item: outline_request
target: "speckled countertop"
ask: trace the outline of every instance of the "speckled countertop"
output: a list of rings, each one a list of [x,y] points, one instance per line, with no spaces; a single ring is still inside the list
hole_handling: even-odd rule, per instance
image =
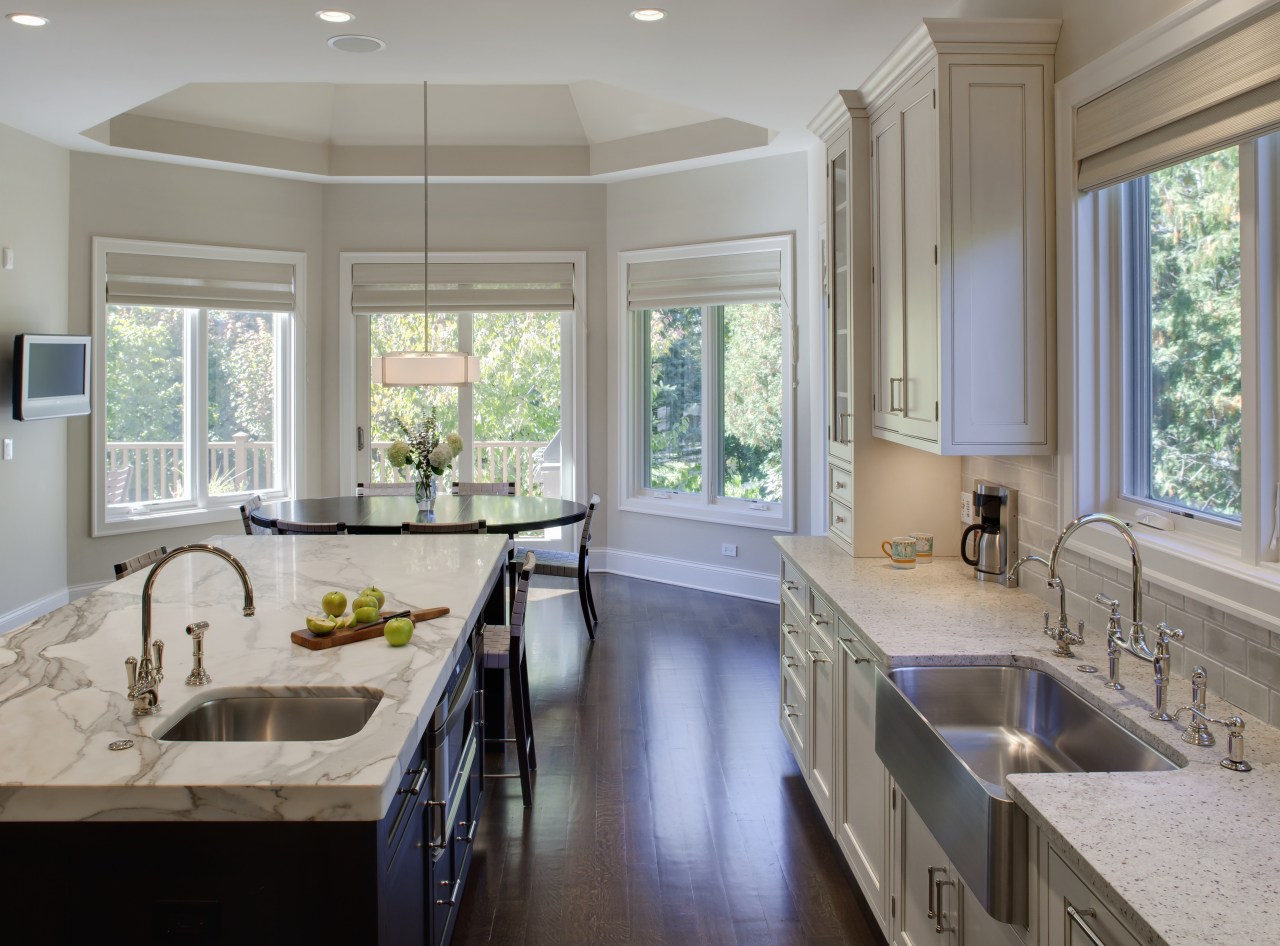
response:
[[[1250,773],[1231,772],[1219,764],[1226,751],[1226,733],[1216,726],[1217,746],[1197,748],[1180,741],[1181,725],[1148,719],[1155,695],[1149,665],[1122,654],[1120,693],[1105,689],[1106,644],[1098,633],[1069,660],[1052,657],[1053,643],[1041,633],[1043,604],[1030,594],[976,581],[961,560],[944,558],[910,570],[894,570],[885,559],[852,559],[823,537],[780,537],[774,541],[888,665],[1020,662],[1051,672],[1109,715],[1185,767],[1172,772],[1037,774],[1011,775],[1005,788],[1068,864],[1093,886],[1144,942],[1172,946],[1234,946],[1280,942],[1280,907],[1272,861],[1280,851],[1280,732],[1244,713]],[[1190,680],[1174,675],[1169,705],[1188,703]],[[1211,697],[1208,712],[1220,718],[1240,711]],[[1083,662],[1103,668],[1098,675],[1084,675],[1074,669]]]

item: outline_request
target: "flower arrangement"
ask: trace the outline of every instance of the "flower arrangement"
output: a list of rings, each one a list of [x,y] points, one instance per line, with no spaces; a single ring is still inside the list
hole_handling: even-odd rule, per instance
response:
[[[411,426],[397,419],[405,438],[393,442],[388,451],[388,459],[393,468],[400,469],[408,467],[414,471],[415,491],[420,504],[431,494],[432,475],[443,476],[454,460],[461,452],[463,444],[461,437],[456,431],[440,437],[437,417],[434,408],[428,418]]]

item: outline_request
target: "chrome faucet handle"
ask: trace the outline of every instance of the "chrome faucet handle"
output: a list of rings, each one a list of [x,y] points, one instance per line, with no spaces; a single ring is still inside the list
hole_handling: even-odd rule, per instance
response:
[[[192,638],[193,648],[193,668],[186,679],[186,685],[191,686],[198,686],[205,685],[211,682],[211,677],[205,669],[203,661],[203,651],[204,633],[209,627],[208,622],[198,621],[187,626],[186,633]]]
[[[128,692],[131,697],[136,688],[137,684],[138,658],[131,656],[125,659],[128,688]]]
[[[1160,654],[1163,647],[1163,653],[1167,655],[1167,648],[1169,643],[1173,640],[1182,641],[1185,635],[1184,630],[1177,628],[1173,628],[1165,622],[1161,621],[1156,625],[1157,637],[1157,653]]]
[[[158,683],[163,680],[163,660],[164,644],[162,640],[157,640],[153,642],[154,664],[154,670],[155,682]]]

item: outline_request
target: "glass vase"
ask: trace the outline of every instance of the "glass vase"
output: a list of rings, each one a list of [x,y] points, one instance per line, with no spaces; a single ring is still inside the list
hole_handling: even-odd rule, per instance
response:
[[[422,511],[431,511],[434,507],[437,486],[433,474],[428,473],[415,479],[415,497],[418,509]]]

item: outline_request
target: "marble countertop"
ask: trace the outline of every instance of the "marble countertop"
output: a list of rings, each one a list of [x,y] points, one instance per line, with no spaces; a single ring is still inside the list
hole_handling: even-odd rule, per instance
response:
[[[959,559],[944,559],[909,570],[894,570],[885,559],[852,559],[823,537],[778,537],[776,543],[887,665],[1020,662],[1050,672],[1184,768],[1162,773],[1067,773],[1013,775],[1005,788],[1073,869],[1096,889],[1144,942],[1169,946],[1235,946],[1240,943],[1280,943],[1280,900],[1275,895],[1271,861],[1280,848],[1280,731],[1212,697],[1207,708],[1214,717],[1239,714],[1246,720],[1247,756],[1255,770],[1241,774],[1220,767],[1227,741],[1222,728],[1214,726],[1217,745],[1203,749],[1180,741],[1181,725],[1148,719],[1155,697],[1150,665],[1123,654],[1119,679],[1128,687],[1119,693],[1102,687],[1106,669],[1105,641],[1098,633],[1070,659],[1052,657],[1053,644],[1042,632],[1044,604],[1029,593],[977,581]],[[1188,703],[1191,682],[1174,674],[1169,700],[1172,707]],[[1100,667],[1100,674],[1086,676],[1075,669],[1082,662]]]
[[[153,595],[153,638],[165,640],[165,679],[160,688],[161,713],[136,719],[126,692],[125,658],[141,652],[141,599],[146,570],[100,589],[0,638],[0,821],[121,821],[378,820],[387,811],[409,757],[421,738],[461,648],[505,562],[505,536],[225,536],[211,540],[242,560],[255,587],[256,616],[243,618],[241,583],[228,563],[213,555],[193,554],[173,559],[157,577]],[[227,687],[261,686],[305,688],[322,684],[379,688],[385,695],[362,731],[345,739],[314,742],[166,742],[153,737],[212,691]],[[386,608],[450,607],[448,616],[418,624],[409,646],[392,648],[381,638],[312,652],[291,642],[290,632],[303,627],[327,590],[338,589],[349,595],[373,583],[388,593]],[[213,682],[204,688],[184,685],[193,658],[184,627],[195,620],[206,620],[205,663]],[[112,752],[109,742],[128,738],[134,747]]]

